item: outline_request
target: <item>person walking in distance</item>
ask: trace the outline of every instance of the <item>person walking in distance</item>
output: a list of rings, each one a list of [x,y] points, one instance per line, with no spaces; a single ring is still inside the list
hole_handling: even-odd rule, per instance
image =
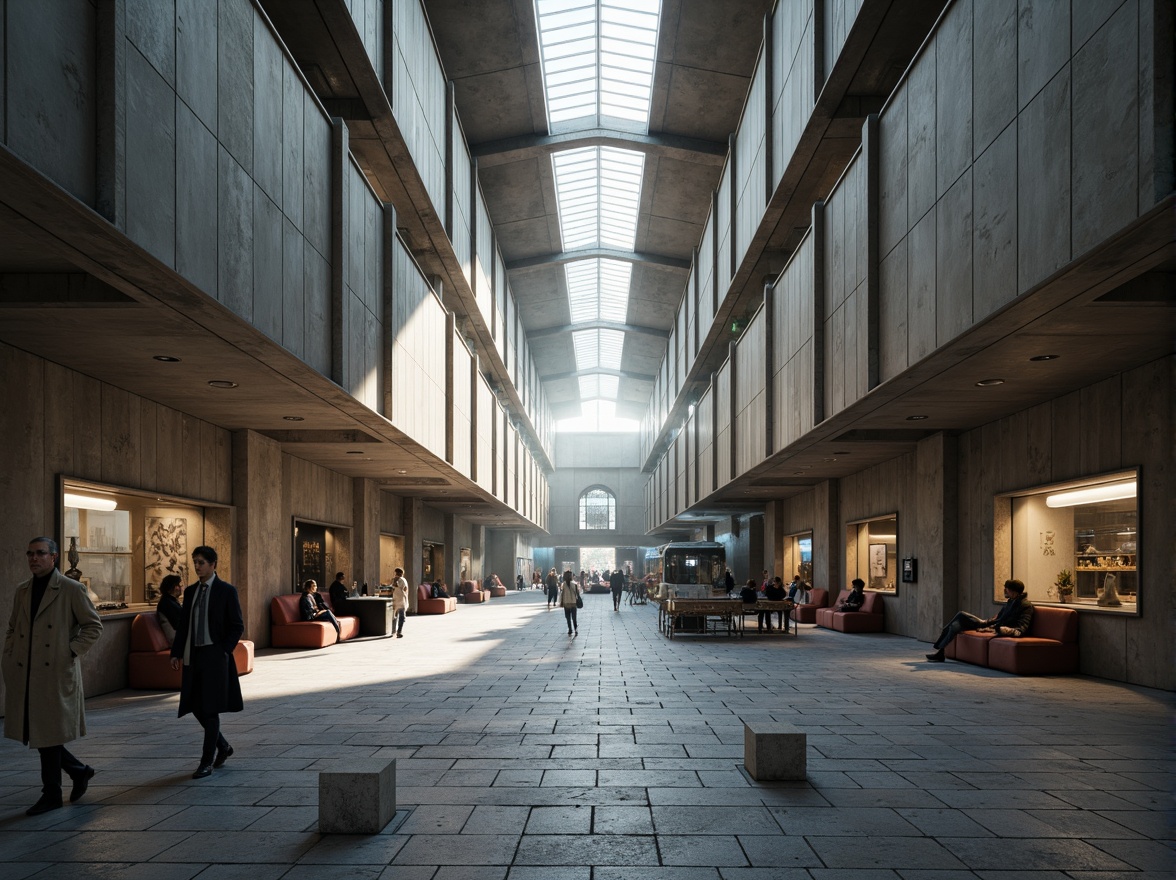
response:
[[[569,636],[578,635],[578,628],[577,611],[580,603],[581,589],[575,582],[574,575],[570,569],[564,572],[564,578],[560,591],[559,602],[565,613]]]
[[[220,713],[243,711],[243,701],[233,652],[244,631],[243,619],[236,588],[216,575],[218,555],[214,548],[199,545],[192,553],[193,564],[198,580],[185,590],[182,617],[171,652],[171,667],[183,669],[178,718],[191,712],[204,731],[201,759],[191,778],[199,779],[210,776],[215,768],[220,768],[235,752],[220,732]]]
[[[74,803],[84,795],[95,770],[72,755],[64,745],[86,734],[80,658],[99,640],[103,626],[83,584],[66,577],[57,569],[58,545],[52,538],[38,537],[29,542],[26,557],[32,577],[16,587],[0,665],[5,686],[5,736],[39,750],[42,788],[41,797],[25,814],[36,815],[63,807],[61,776],[63,770],[74,781],[69,800]]]
[[[404,577],[402,568],[396,568],[393,583],[393,608],[397,626],[396,633],[397,638],[403,638],[403,629],[408,601],[408,582]]]
[[[611,572],[609,579],[610,588],[614,607],[614,611],[619,612],[625,579],[622,571],[618,569]]]

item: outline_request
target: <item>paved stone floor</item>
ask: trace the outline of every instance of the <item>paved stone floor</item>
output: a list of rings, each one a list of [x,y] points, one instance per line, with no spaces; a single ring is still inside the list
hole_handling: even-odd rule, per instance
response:
[[[577,638],[567,637],[561,611],[546,611],[541,593],[524,592],[440,617],[409,618],[404,639],[357,641],[320,651],[264,651],[243,683],[247,711],[225,717],[225,731],[237,754],[208,780],[191,780],[199,749],[198,725],[175,717],[177,696],[125,691],[90,700],[87,735],[74,751],[99,771],[84,802],[31,819],[23,811],[39,796],[36,754],[4,739],[0,752],[0,877],[249,880],[356,878],[401,880],[767,880],[771,878],[1171,878],[1176,867],[1173,801],[1173,695],[1086,678],[1019,678],[955,663],[927,664],[922,643],[894,636],[845,635],[804,627],[798,638],[676,638],[658,636],[653,606],[612,611],[608,596],[587,596]],[[326,837],[317,833],[317,771],[339,757],[377,755],[398,758],[398,812],[382,834]],[[769,718],[797,724],[809,734],[806,782],[755,784],[742,770],[742,721]]]

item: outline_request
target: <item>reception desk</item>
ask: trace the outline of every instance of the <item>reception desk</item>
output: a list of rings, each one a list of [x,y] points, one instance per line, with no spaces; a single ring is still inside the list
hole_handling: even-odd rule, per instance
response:
[[[360,635],[365,637],[370,636],[390,636],[394,633],[395,620],[393,599],[389,597],[371,596],[348,597],[340,613],[358,617],[360,624]]]

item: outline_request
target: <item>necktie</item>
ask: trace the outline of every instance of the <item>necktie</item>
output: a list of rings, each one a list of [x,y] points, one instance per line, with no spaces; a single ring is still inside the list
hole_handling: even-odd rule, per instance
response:
[[[195,629],[193,644],[201,645],[205,644],[206,623],[207,615],[206,600],[207,584],[201,581],[196,598],[194,611]]]

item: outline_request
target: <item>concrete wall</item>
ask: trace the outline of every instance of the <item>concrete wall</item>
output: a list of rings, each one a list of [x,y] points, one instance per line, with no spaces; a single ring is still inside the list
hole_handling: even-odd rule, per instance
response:
[[[551,492],[549,536],[542,540],[543,546],[621,546],[646,544],[644,487],[646,479],[636,466],[638,459],[638,439],[636,433],[598,434],[581,434],[562,432],[555,435],[555,471],[549,478]],[[581,494],[593,486],[603,486],[616,496],[616,531],[579,531],[578,505]]]

